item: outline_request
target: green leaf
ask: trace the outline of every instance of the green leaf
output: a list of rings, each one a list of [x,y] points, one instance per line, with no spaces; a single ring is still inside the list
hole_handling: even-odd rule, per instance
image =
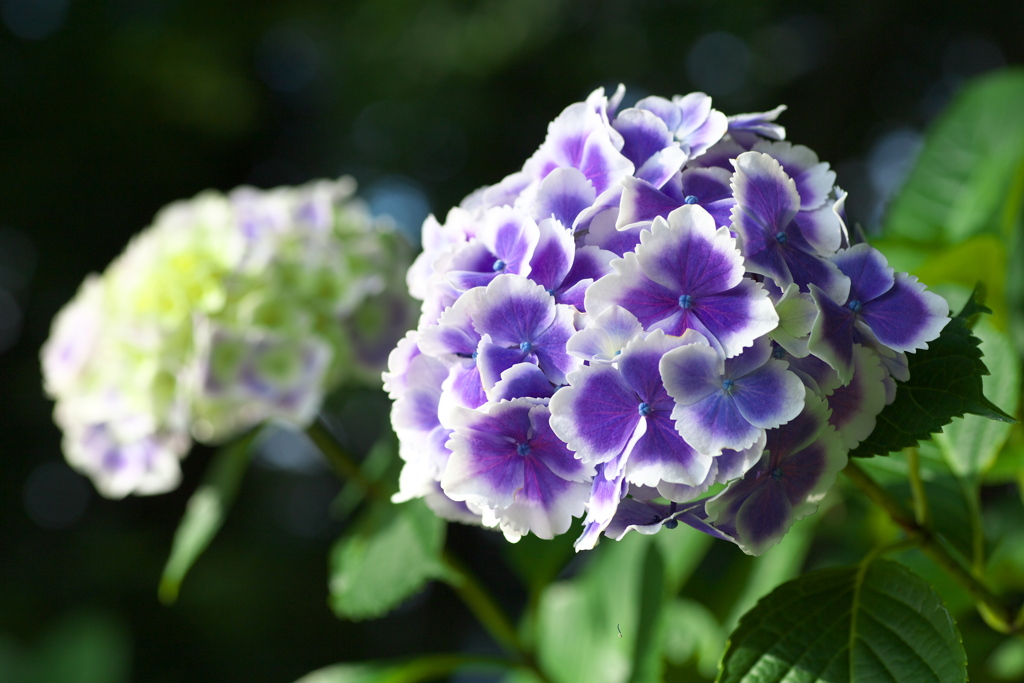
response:
[[[1005,199],[1024,156],[1024,118],[1019,114],[1024,107],[1024,70],[1012,68],[977,80],[965,87],[930,130],[919,158],[905,185],[889,207],[883,233],[888,238],[902,238],[923,243],[954,243],[985,230],[994,231],[1005,221]]]
[[[664,529],[653,536],[655,545],[659,548],[665,564],[666,588],[668,594],[673,595],[679,591],[702,561],[714,542],[711,536],[682,525],[673,530]]]
[[[666,617],[666,659],[678,667],[694,661],[700,674],[707,678],[713,678],[717,670],[718,660],[724,646],[726,634],[713,613],[701,603],[685,598],[679,598],[668,604],[665,609]]]
[[[639,614],[637,620],[632,674],[629,680],[633,683],[653,682],[660,681],[663,664],[662,655],[664,639],[658,631],[663,619],[663,607],[670,596],[666,595],[665,574],[665,563],[658,546],[654,543],[650,543],[645,554],[640,581],[640,596],[638,602]]]
[[[653,536],[630,534],[618,542],[604,542],[579,558],[588,564],[570,581],[557,581],[548,586],[541,595],[537,611],[537,646],[539,663],[556,683],[622,683],[626,681],[661,681],[662,655],[667,640],[669,625],[666,606],[700,563],[714,539],[694,529],[681,525],[676,530],[665,529]]]
[[[526,585],[536,589],[544,586],[551,582],[574,555],[573,543],[575,539],[573,534],[562,534],[550,540],[541,539],[530,533],[513,544],[509,543],[504,544],[503,553],[509,564],[517,573]]]
[[[957,627],[936,593],[925,581],[897,563],[882,560],[858,567],[825,569],[809,573],[779,587],[745,615],[731,637],[723,658],[718,683],[840,683],[866,681],[877,683],[961,683],[967,680],[966,656]]]
[[[221,448],[214,457],[201,483],[188,501],[185,512],[175,534],[169,558],[165,566],[158,590],[159,599],[166,604],[172,604],[177,598],[184,578],[198,558],[203,553],[223,524],[225,518],[237,494],[238,488],[250,461],[251,449],[259,429],[251,431],[239,439]]]
[[[818,515],[807,518],[792,526],[790,530],[780,542],[774,551],[752,558],[750,572],[725,622],[726,629],[734,628],[740,617],[755,605],[758,600],[784,582],[793,578],[799,574],[809,551],[815,526],[824,510],[820,510]]]
[[[558,581],[548,586],[541,596],[537,614],[537,646],[539,664],[555,683],[576,683],[583,681],[598,683],[624,683],[630,676],[638,631],[639,604],[644,560],[653,537],[633,534],[616,543],[605,542],[582,557],[588,564],[572,581]]]
[[[930,343],[928,348],[908,355],[910,378],[907,382],[897,382],[896,399],[879,414],[875,430],[858,446],[849,453],[850,457],[869,457],[897,451],[927,439],[957,417],[970,413],[991,419],[1012,422],[1016,421],[987,399],[983,392],[982,377],[989,373],[983,361],[978,339],[969,330],[969,319],[978,312],[987,310],[977,304],[972,296],[959,315],[950,320],[938,338]]]
[[[372,507],[358,529],[342,537],[334,546],[331,553],[330,604],[339,617],[355,620],[379,617],[422,588],[428,580],[446,577],[448,573],[441,558],[445,534],[445,523],[419,500],[397,505],[386,503]]]
[[[1019,681],[1024,677],[1024,641],[1011,638],[1006,640],[996,648],[988,659],[986,667],[992,676],[1000,680]]]
[[[1005,422],[984,419],[978,416],[969,415],[955,421],[934,437],[953,471],[959,475],[973,477],[987,471],[993,464],[999,452],[1009,437],[1012,426]],[[1017,412],[1021,383],[1019,359],[1010,340],[986,320],[982,319],[975,326],[972,331],[980,340],[986,363],[992,373],[983,378],[984,393],[994,402],[1002,406],[1011,414]]]

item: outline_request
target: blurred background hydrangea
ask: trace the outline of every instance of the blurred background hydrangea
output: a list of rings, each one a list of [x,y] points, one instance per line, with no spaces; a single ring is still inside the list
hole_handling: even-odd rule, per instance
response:
[[[963,5],[954,2],[765,0],[737,2],[646,0],[372,0],[245,3],[234,0],[0,0],[0,413],[4,477],[0,478],[0,681],[290,681],[321,665],[348,659],[488,646],[449,591],[432,588],[383,621],[357,625],[336,620],[325,605],[326,551],[343,523],[338,484],[303,436],[283,429],[266,439],[222,536],[196,568],[178,606],[164,609],[155,601],[156,587],[174,527],[212,451],[195,447],[178,490],[161,499],[103,500],[63,461],[51,403],[42,392],[38,355],[54,317],[89,272],[101,272],[163,205],[211,187],[223,192],[244,184],[264,189],[351,174],[372,214],[391,214],[399,230],[415,240],[425,215],[448,208],[476,187],[507,175],[535,150],[554,115],[598,86],[628,85],[630,97],[704,90],[721,111],[736,113],[789,105],[782,121],[794,137],[833,163],[852,219],[872,230],[915,157],[923,130],[967,79],[1002,66],[1024,64],[1024,4],[1009,0]],[[332,427],[357,450],[367,451],[385,425],[388,403],[378,390],[352,389],[335,396],[327,407]],[[512,607],[522,598],[521,588],[491,561],[501,541],[454,528],[450,540],[486,579],[508,588],[499,597]],[[744,562],[715,549],[707,559],[743,572]],[[995,643],[965,628],[965,637],[987,657]],[[443,613],[450,629],[430,626]]]
[[[273,418],[303,429],[315,419],[325,394],[347,380],[379,385],[383,362],[379,347],[397,341],[414,318],[414,308],[406,295],[403,273],[410,263],[408,241],[395,234],[389,216],[373,221],[362,203],[353,199],[354,181],[346,176],[335,182],[323,180],[265,191],[243,186],[226,195],[210,191],[161,209],[151,226],[136,236],[101,275],[89,275],[74,298],[57,314],[41,355],[45,391],[56,401],[54,419],[64,432],[63,451],[74,468],[92,478],[99,492],[108,497],[166,492],[176,487],[181,477],[178,463],[190,450],[191,440],[219,444]]]

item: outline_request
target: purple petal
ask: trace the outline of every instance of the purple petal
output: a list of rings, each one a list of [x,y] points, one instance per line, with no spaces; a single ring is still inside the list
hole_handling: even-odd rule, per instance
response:
[[[637,249],[637,256],[641,269],[648,278],[680,295],[687,294],[695,298],[724,291],[735,286],[741,281],[744,271],[743,263],[734,241],[727,230],[717,228],[712,217],[702,207],[685,205],[670,214],[667,221],[656,221],[650,233],[641,235],[642,244]]]
[[[620,306],[611,305],[595,317],[590,318],[585,328],[575,333],[567,343],[566,349],[569,354],[590,362],[612,362],[633,338],[642,332],[642,327],[636,317]]]
[[[655,407],[662,403],[670,409],[673,402],[663,386],[659,366],[661,358],[669,351],[685,344],[693,343],[694,337],[678,337],[667,335],[662,330],[654,330],[644,338],[637,337],[631,341],[618,358],[618,369],[623,378],[641,400]]]
[[[831,260],[851,280],[849,300],[858,300],[863,303],[876,299],[891,289],[895,283],[895,272],[882,254],[864,242],[836,254]]]
[[[628,487],[627,483],[622,475],[605,478],[605,465],[598,465],[596,474],[593,481],[586,517],[584,521],[584,531],[574,544],[576,551],[591,549],[596,545],[602,532],[607,528],[615,514],[619,504],[625,495]]]
[[[679,304],[679,294],[649,279],[641,269],[634,253],[626,253],[622,259],[612,261],[612,266],[615,272],[593,283],[587,291],[585,297],[585,308],[590,313],[599,313],[610,305],[619,305],[631,312],[647,330],[655,323],[670,318],[676,321],[681,320],[681,310]]]
[[[587,179],[580,170],[571,167],[555,169],[541,182],[532,209],[532,216],[538,222],[554,216],[565,228],[571,228],[579,214],[593,204],[597,195],[592,184]]]
[[[792,240],[798,235],[801,240],[806,243],[806,247],[800,246],[805,250],[826,257],[830,257],[841,247],[844,240],[844,226],[836,212],[834,205],[828,203],[817,209],[798,212],[787,232]]]
[[[622,377],[618,370],[610,365],[602,364],[584,367],[569,376],[570,385],[557,391],[550,400],[551,426],[554,431],[583,462],[593,464],[607,462],[621,453],[637,429],[641,417],[638,408],[640,400]]]
[[[584,246],[576,249],[571,267],[555,293],[557,303],[573,304],[579,310],[583,310],[585,292],[589,284],[612,272],[611,262],[615,257],[614,253],[592,246]]]
[[[622,135],[624,142],[621,153],[639,169],[653,155],[668,147],[675,145],[672,135],[663,121],[653,113],[642,109],[630,108],[619,113],[611,125]]]
[[[721,378],[724,371],[724,358],[706,342],[701,343],[690,333],[694,342],[666,352],[659,363],[659,369],[666,391],[680,405],[686,406],[695,404],[721,389]]]
[[[494,343],[504,346],[517,346],[526,341],[532,341],[538,333],[547,329],[556,319],[555,302],[545,289],[523,277],[504,275],[494,279],[476,299],[470,312],[476,329],[481,335],[488,334]]]
[[[693,316],[700,320],[707,333],[708,339],[728,357],[736,356],[755,339],[772,331],[778,325],[778,315],[767,294],[760,284],[744,278],[736,287],[718,294],[702,297],[694,308]]]
[[[646,418],[647,425],[645,433],[635,444],[626,463],[626,477],[629,482],[640,485],[655,486],[661,481],[695,487],[701,485],[707,478],[712,465],[712,457],[694,450],[678,433],[671,418],[671,406],[666,409],[654,410]]]
[[[669,196],[646,181],[631,177],[624,179],[622,184],[623,188],[621,202],[616,226],[622,228],[636,223],[651,221],[658,216],[665,217],[674,210],[684,204],[684,201]]]
[[[836,175],[825,162],[820,162],[816,153],[808,147],[801,145],[793,145],[788,142],[779,142],[761,141],[753,147],[753,151],[767,153],[780,162],[787,175],[794,179],[801,201],[800,208],[805,211],[815,209],[823,205],[835,182]]]
[[[733,161],[736,171],[733,177],[733,189],[737,203],[733,211],[733,229],[740,234],[743,242],[743,253],[747,260],[747,269],[773,278],[783,287],[789,284],[790,279],[782,265],[780,252],[780,234],[784,235],[799,208],[799,198],[794,181],[786,175],[778,161],[765,154],[748,152],[742,154]]]
[[[750,554],[758,555],[779,542],[789,529],[793,521],[792,508],[783,486],[767,477],[765,482],[748,496],[739,510],[734,522],[737,534],[737,542],[744,551]]]
[[[746,449],[739,451],[728,449],[723,449],[722,453],[715,458],[717,469],[715,483],[727,483],[743,476],[760,461],[766,444],[767,436],[763,434],[753,445]]]
[[[486,400],[493,402],[523,397],[550,398],[553,394],[555,388],[550,382],[538,366],[530,363],[519,363],[502,372],[500,378],[486,395]]]
[[[766,112],[761,112],[740,114],[728,117],[728,128],[730,133],[750,132],[768,138],[776,140],[781,140],[785,138],[785,128],[774,122],[781,113],[787,109],[786,105],[780,105],[774,109]]]
[[[829,423],[833,425],[839,434],[846,449],[853,449],[875,429],[877,416],[886,404],[886,388],[884,382],[887,373],[881,365],[879,357],[867,348],[858,344],[854,346],[854,371],[852,380],[848,385],[837,388],[826,398],[831,412]]]
[[[694,202],[707,210],[715,220],[716,226],[728,227],[731,223],[731,211],[735,203],[730,185],[731,172],[723,168],[688,168],[680,176],[680,193],[684,201],[688,197],[692,197]]]
[[[640,236],[647,227],[647,223],[641,223],[629,228],[617,229],[615,222],[618,213],[617,209],[600,214],[590,225],[589,229],[584,238],[584,244],[602,249],[621,257],[628,253],[633,251],[640,242]]]
[[[477,363],[472,359],[460,359],[460,361],[452,366],[448,376],[441,387],[442,391],[437,410],[438,418],[443,425],[449,426],[448,417],[456,407],[474,409],[487,402],[487,396],[482,385],[481,377]]]
[[[673,145],[661,150],[653,155],[639,168],[635,172],[635,177],[643,180],[656,187],[662,187],[676,174],[686,161],[688,157],[687,153],[677,145]]]
[[[879,341],[894,350],[907,352],[927,348],[929,342],[937,338],[942,330],[949,321],[948,304],[942,297],[929,291],[913,276],[906,273],[897,273],[893,287],[884,294],[865,305],[860,315]]]
[[[549,291],[554,291],[560,286],[573,265],[575,246],[571,232],[554,220],[540,220],[539,227],[539,240],[531,260],[530,279],[539,284]]]
[[[672,414],[676,422],[676,428],[686,441],[702,453],[717,455],[724,449],[743,450],[755,443],[760,436],[762,429],[751,424],[740,412],[733,397],[722,388],[690,406],[677,405]]]
[[[500,379],[502,374],[517,364],[536,361],[536,355],[531,352],[525,352],[518,345],[510,348],[491,342],[489,335],[485,335],[479,345],[476,360],[476,365],[479,369],[479,374],[482,387],[487,391],[491,391]]]
[[[819,313],[813,325],[808,344],[809,352],[829,364],[838,374],[842,384],[849,382],[853,372],[853,342],[855,315],[850,309],[836,303],[815,286],[811,285],[811,295],[819,309]]]
[[[804,386],[799,377],[786,369],[786,362],[770,360],[759,369],[751,373],[734,379],[732,397],[737,409],[742,416],[755,427],[774,428],[795,418],[803,410],[804,400]]]

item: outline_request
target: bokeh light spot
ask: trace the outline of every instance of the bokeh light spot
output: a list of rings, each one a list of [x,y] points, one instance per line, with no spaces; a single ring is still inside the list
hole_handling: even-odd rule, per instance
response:
[[[746,83],[750,66],[750,51],[746,43],[735,35],[724,32],[713,32],[703,36],[694,43],[686,59],[687,74],[696,88],[712,96],[722,96],[737,93]]]
[[[3,0],[3,4],[0,10],[4,25],[18,37],[29,40],[41,40],[50,36],[58,31],[65,21],[68,7],[68,0]]]
[[[62,462],[45,462],[33,469],[26,481],[23,491],[23,502],[28,516],[40,527],[52,530],[64,529],[71,526],[81,518],[85,511],[89,501],[91,488],[84,478]]]

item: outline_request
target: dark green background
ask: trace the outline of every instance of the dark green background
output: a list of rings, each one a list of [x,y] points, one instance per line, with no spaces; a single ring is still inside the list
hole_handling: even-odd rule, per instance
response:
[[[160,497],[107,502],[63,465],[49,403],[42,394],[37,357],[51,318],[89,272],[101,270],[164,204],[210,187],[226,190],[244,183],[265,187],[351,172],[376,208],[393,208],[412,232],[427,209],[442,217],[462,196],[517,169],[542,140],[548,120],[596,87],[626,83],[628,100],[706,88],[726,114],[790,105],[782,119],[791,140],[810,146],[837,169],[853,219],[875,226],[884,191],[920,132],[967,78],[1000,66],[1024,63],[1024,5],[1016,0],[971,3],[856,0],[842,2],[610,0],[392,0],[268,2],[157,0],[0,0],[0,283],[8,305],[0,313],[0,681],[289,681],[330,662],[455,649],[487,652],[491,646],[446,588],[436,586],[384,620],[357,625],[338,622],[326,607],[326,555],[342,524],[328,509],[338,487],[327,470],[283,471],[259,464],[249,473],[228,526],[185,584],[180,603],[168,609],[156,601],[156,587],[175,524],[211,453],[198,447],[184,463],[185,480],[179,491]],[[524,592],[497,560],[501,537],[457,527],[450,542],[513,609]],[[336,402],[350,426],[386,417],[386,401],[374,394]],[[720,561],[735,560],[733,548],[722,548]],[[368,445],[373,429],[351,435]]]

